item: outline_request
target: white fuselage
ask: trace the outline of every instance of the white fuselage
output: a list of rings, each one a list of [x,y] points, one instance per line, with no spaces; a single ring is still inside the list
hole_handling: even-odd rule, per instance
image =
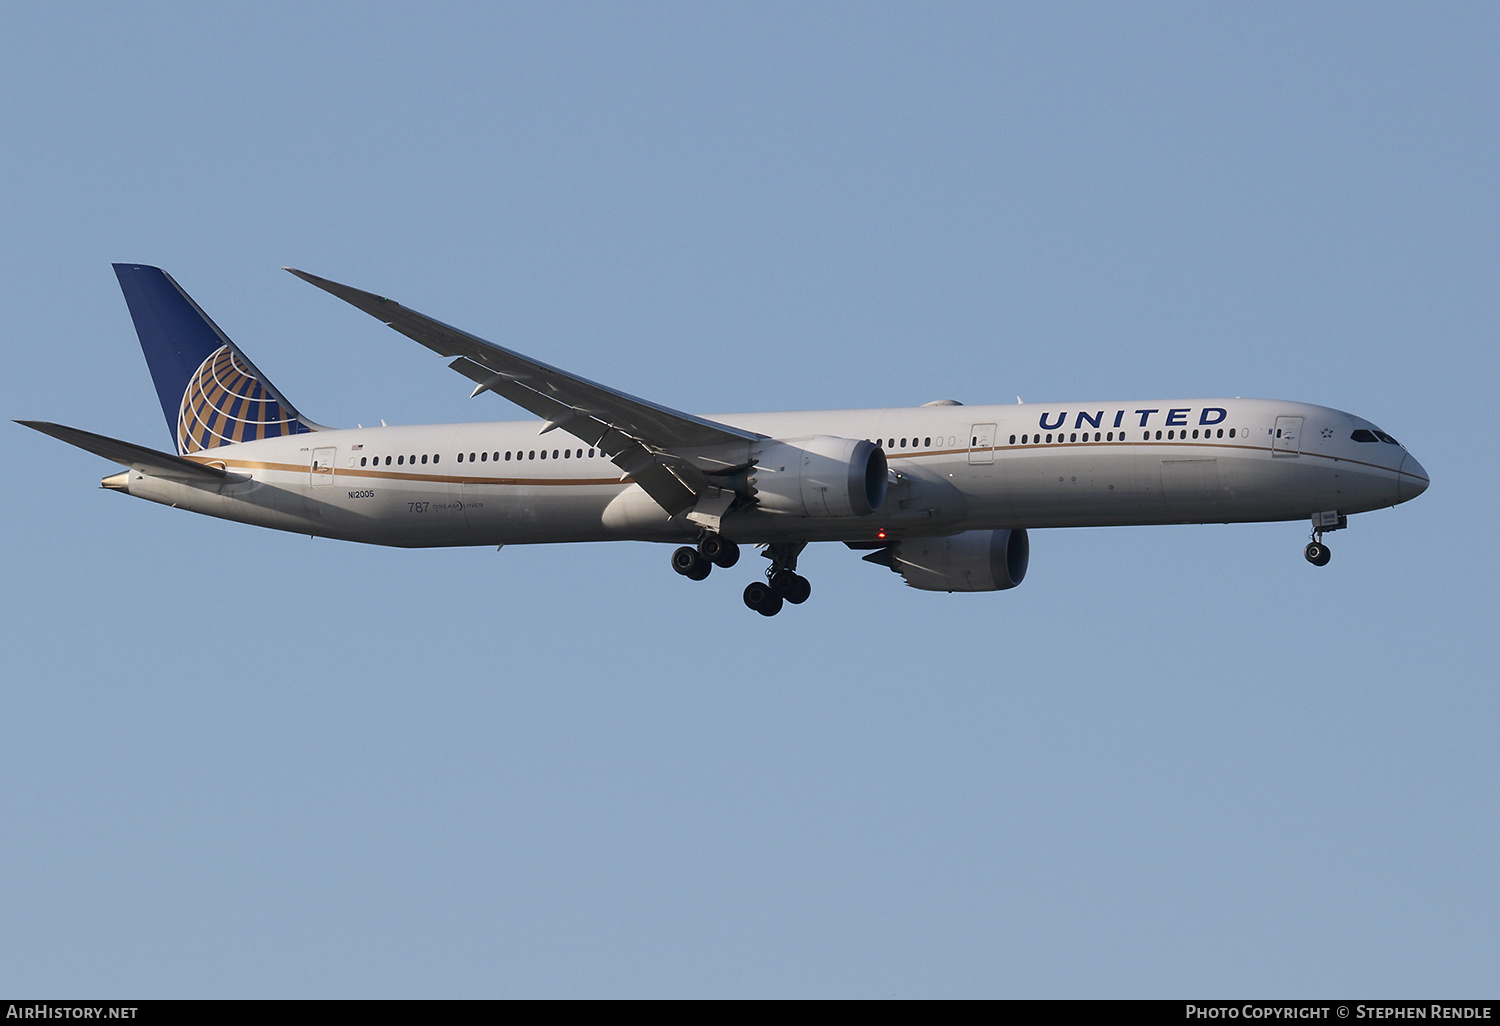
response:
[[[1395,442],[1353,440],[1356,429],[1377,430],[1364,419],[1321,406],[1273,400],[1199,399],[985,406],[938,405],[914,408],[714,415],[711,420],[779,439],[827,435],[878,441],[889,460],[890,487],[880,510],[861,517],[812,517],[748,509],[725,515],[720,533],[742,543],[831,540],[862,542],[987,529],[1295,520],[1326,510],[1348,515],[1397,504],[1427,488],[1427,472]],[[129,470],[110,484],[137,496],[214,516],[299,533],[394,546],[488,545],[627,539],[673,541],[694,539],[700,527],[684,517],[671,518],[603,454],[560,429],[543,434],[535,421],[328,430],[219,447],[188,457],[229,471],[217,488],[175,482]],[[754,461],[758,446],[747,442],[745,456]],[[778,469],[762,463],[756,473],[773,474]]]

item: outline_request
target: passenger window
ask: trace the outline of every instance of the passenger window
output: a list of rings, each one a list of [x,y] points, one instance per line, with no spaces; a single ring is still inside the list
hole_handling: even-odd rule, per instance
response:
[[[388,456],[385,459],[385,465],[390,466],[392,462],[392,457]]]
[[[924,446],[930,448],[932,444],[931,438],[927,436],[924,440]],[[1014,440],[1012,436],[1012,443]]]
[[[421,462],[424,466],[428,461],[428,454],[423,454],[421,457]]]
[[[1113,441],[1113,431],[1107,433],[1106,441]]]
[[[534,460],[536,457],[536,451],[532,450],[533,451],[528,451],[528,460]]]
[[[1161,440],[1162,436],[1161,430],[1157,430],[1155,434],[1156,440]]]
[[[404,465],[404,461],[405,457],[403,456],[397,456],[397,465]]]
[[[436,464],[440,461],[440,454],[435,454],[433,457],[433,463]]]
[[[887,448],[891,449],[895,449],[895,440],[896,439],[892,438],[887,440]]]
[[[1013,445],[1016,444],[1016,435],[1011,435],[1009,439],[1009,444]]]

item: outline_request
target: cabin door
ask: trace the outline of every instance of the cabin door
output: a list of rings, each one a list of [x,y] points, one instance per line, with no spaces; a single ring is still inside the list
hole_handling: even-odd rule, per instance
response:
[[[971,443],[969,449],[969,464],[989,464],[994,462],[994,444],[996,425],[992,424],[976,424],[971,426]]]
[[[1300,435],[1304,417],[1276,417],[1272,449],[1274,457],[1298,456],[1300,449]]]
[[[334,477],[334,466],[336,458],[336,448],[332,447],[316,448],[312,451],[311,473],[311,485],[315,487],[332,485]]]

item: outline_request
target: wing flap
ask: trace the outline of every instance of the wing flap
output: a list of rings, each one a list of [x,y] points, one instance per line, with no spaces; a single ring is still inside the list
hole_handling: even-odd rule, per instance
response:
[[[639,441],[616,428],[596,412],[571,406],[530,388],[507,375],[498,374],[466,357],[461,357],[450,364],[451,368],[479,383],[474,393],[493,391],[546,420],[541,433],[561,428],[588,444],[601,448],[622,471],[642,487],[671,516],[693,507],[698,494],[707,483],[696,469],[666,453],[654,452]]]

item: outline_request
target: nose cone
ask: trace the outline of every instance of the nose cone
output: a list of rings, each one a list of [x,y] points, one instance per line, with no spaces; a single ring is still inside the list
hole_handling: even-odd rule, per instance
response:
[[[1398,482],[1398,502],[1404,502],[1414,498],[1423,493],[1429,486],[1430,480],[1427,472],[1415,458],[1408,454],[1404,459],[1399,469]]]

